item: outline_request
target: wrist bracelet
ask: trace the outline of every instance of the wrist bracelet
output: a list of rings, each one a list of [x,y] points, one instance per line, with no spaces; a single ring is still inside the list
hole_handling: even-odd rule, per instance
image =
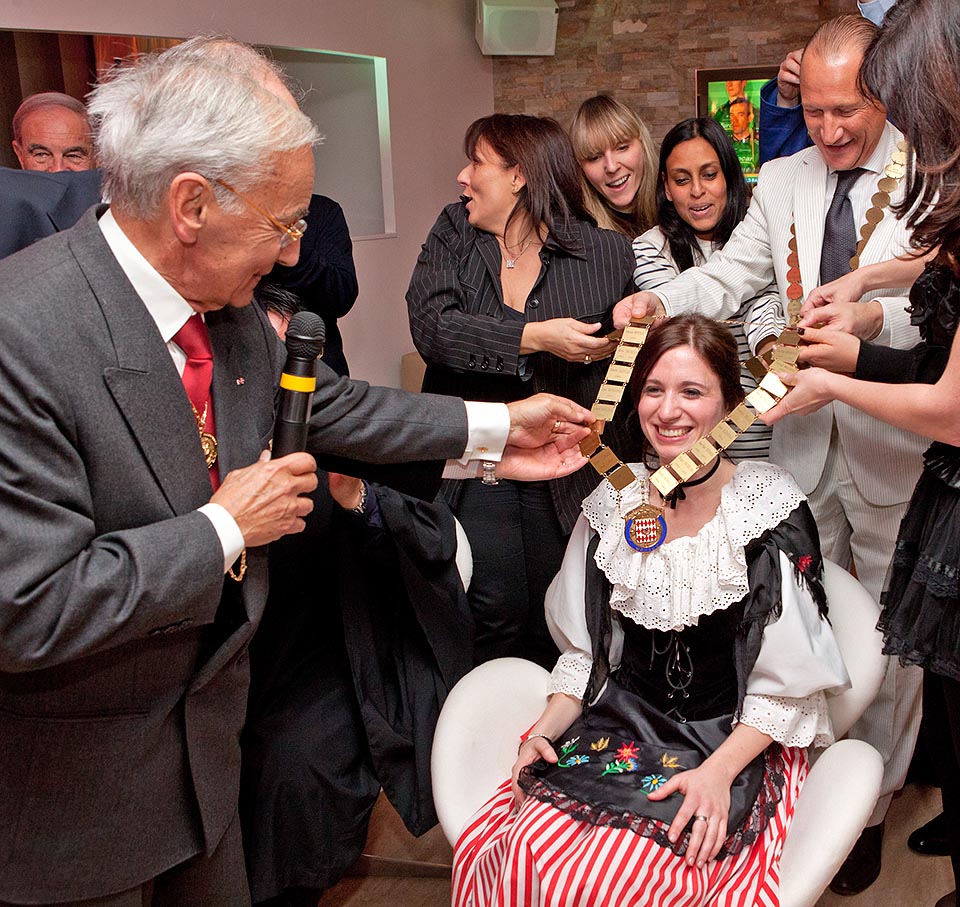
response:
[[[524,744],[530,740],[536,738],[544,738],[552,747],[554,742],[549,736],[541,733],[531,733],[520,740],[517,751],[518,757]]]

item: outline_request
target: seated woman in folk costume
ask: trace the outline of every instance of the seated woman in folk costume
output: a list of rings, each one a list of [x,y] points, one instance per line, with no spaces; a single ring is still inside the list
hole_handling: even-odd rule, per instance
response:
[[[585,500],[560,571],[546,599],[548,624],[563,653],[552,673],[547,708],[521,742],[511,777],[466,825],[455,848],[454,905],[642,905],[646,907],[778,903],[779,854],[799,790],[807,773],[807,746],[833,742],[824,692],[846,688],[850,682],[827,618],[816,524],[793,477],[766,461],[734,464],[721,455],[664,498],[650,482],[646,465],[633,465],[637,480],[619,493],[606,481]],[[703,437],[742,399],[736,343],[726,328],[698,315],[684,315],[655,325],[637,359],[630,390],[644,436],[659,461],[666,464]]]

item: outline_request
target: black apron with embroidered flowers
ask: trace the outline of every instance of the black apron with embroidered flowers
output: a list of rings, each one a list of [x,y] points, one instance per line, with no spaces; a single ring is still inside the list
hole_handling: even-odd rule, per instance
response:
[[[746,549],[750,591],[741,602],[700,618],[697,625],[667,632],[648,629],[618,615],[625,635],[620,668],[609,674],[606,658],[610,635],[609,587],[592,558],[597,545],[591,544],[587,556],[586,608],[594,646],[594,667],[585,700],[589,704],[600,687],[603,691],[555,745],[557,765],[538,761],[523,771],[519,783],[528,794],[591,824],[626,828],[683,854],[688,834],[672,846],[665,835],[684,798],[678,792],[661,801],[647,798],[677,772],[697,768],[731,734],[733,718],[742,706],[747,677],[757,659],[764,626],[780,614],[779,551],[784,551],[825,615],[821,561],[814,523],[804,502],[783,523],[754,540]],[[759,837],[780,802],[784,780],[782,752],[774,743],[742,770],[732,785],[726,837],[720,856],[737,853]]]

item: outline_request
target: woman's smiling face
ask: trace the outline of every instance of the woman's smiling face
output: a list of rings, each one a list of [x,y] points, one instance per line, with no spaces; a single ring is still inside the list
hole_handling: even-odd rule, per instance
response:
[[[587,179],[599,195],[615,210],[626,211],[631,208],[639,188],[644,166],[643,147],[639,138],[635,137],[614,146],[610,146],[580,161],[580,166]]]
[[[663,463],[668,461],[685,451],[716,426],[726,411],[719,378],[704,358],[690,346],[677,346],[666,351],[652,368],[641,390],[637,411],[643,433]]]

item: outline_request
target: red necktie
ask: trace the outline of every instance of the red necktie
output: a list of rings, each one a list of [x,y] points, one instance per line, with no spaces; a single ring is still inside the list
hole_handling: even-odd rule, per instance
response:
[[[198,314],[190,317],[172,339],[186,353],[187,358],[182,377],[185,390],[193,408],[203,450],[209,470],[211,484],[215,492],[219,485],[219,473],[216,461],[217,447],[211,389],[213,368],[213,355],[208,333],[202,317]]]

